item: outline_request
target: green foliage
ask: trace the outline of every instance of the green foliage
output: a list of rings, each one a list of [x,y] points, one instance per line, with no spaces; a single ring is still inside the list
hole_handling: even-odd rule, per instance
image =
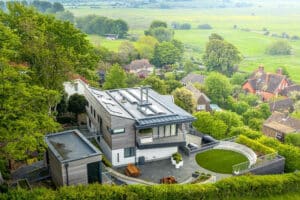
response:
[[[152,22],[150,26],[150,29],[159,28],[157,27],[162,27],[167,28],[167,23],[163,21],[156,20]]]
[[[240,135],[236,138],[235,142],[245,145],[252,149],[252,150],[260,153],[264,155],[275,153],[277,152],[272,148],[268,147],[269,146],[264,145],[258,141],[251,139],[246,136],[242,135]]]
[[[142,83],[143,85],[147,85],[151,86],[152,89],[161,94],[166,94],[167,90],[167,86],[165,84],[163,80],[162,80],[158,77],[154,75],[153,75],[151,76],[150,76],[144,79]]]
[[[99,35],[104,36],[107,34],[114,34],[118,35],[119,38],[123,38],[126,36],[129,29],[128,25],[124,20],[120,19],[116,19],[116,20],[105,17],[94,15],[86,15],[88,16],[81,17],[76,19],[76,23],[78,28],[84,32],[90,34],[95,34]]]
[[[232,75],[230,80],[231,84],[236,85],[237,85],[241,86],[246,80],[248,76],[249,75],[245,73],[241,73],[237,72]]]
[[[257,106],[259,99],[259,97],[257,95],[249,93],[247,94],[240,93],[242,94],[239,94],[238,99],[239,101],[243,101],[247,103],[249,105],[253,107],[253,106]],[[269,113],[266,105],[264,105],[262,109],[264,110],[265,114],[266,115],[270,114]]]
[[[27,74],[30,72],[23,67],[12,67],[2,63],[0,77],[0,133],[0,140],[4,145],[0,151],[2,156],[8,159],[22,160],[28,158],[32,152],[42,153],[44,150],[44,140],[43,138],[46,133],[54,132],[59,129],[59,125],[55,122],[52,110],[59,101],[60,100],[60,96],[58,92],[51,90],[47,90],[31,83],[30,78]]]
[[[198,24],[198,29],[208,30],[213,28],[212,27],[212,26],[208,24],[200,24],[199,26]]]
[[[194,117],[196,117],[196,119],[193,123],[193,126],[199,131],[203,133],[208,134],[217,139],[222,139],[227,137],[226,134],[228,127],[222,120],[216,119],[215,119],[213,115],[212,115],[208,112],[198,112],[194,114]]]
[[[106,72],[106,76],[104,85],[103,86],[104,89],[110,89],[123,88],[127,87],[126,80],[127,78],[126,73],[119,65],[115,64]]]
[[[127,73],[127,76],[126,81],[127,87],[135,87],[139,85],[140,85],[140,84],[142,80],[136,75],[132,73]]]
[[[257,139],[261,137],[262,135],[262,133],[257,131],[255,131],[246,126],[243,126],[239,127],[232,127],[230,132],[229,135],[231,136],[235,136],[242,135],[246,136],[251,139]]]
[[[300,169],[300,159],[299,161],[300,153],[300,148],[287,144],[283,144],[276,139],[263,136],[263,137],[257,140],[261,143],[274,149],[278,151],[278,154],[284,157],[285,157],[285,171],[288,172],[292,172]]]
[[[195,111],[196,107],[196,103],[194,98],[192,92],[183,87],[182,88],[178,88],[174,90],[172,94],[174,98],[175,104],[187,111],[187,112],[192,113]]]
[[[61,12],[57,12],[55,15],[56,18],[63,21],[67,21],[73,24],[75,23],[75,17],[72,12],[68,11],[63,11]]]
[[[166,41],[168,42],[172,40],[174,36],[174,31],[171,29],[166,28],[162,27],[156,27],[158,28],[154,28],[150,29],[147,35],[153,36],[154,37],[160,42]]]
[[[124,64],[128,64],[133,60],[137,59],[138,57],[138,53],[133,44],[127,41],[124,41],[119,47],[118,55],[119,55],[120,62]]]
[[[171,65],[177,62],[181,61],[183,55],[182,52],[182,44],[179,43],[181,42],[176,41],[178,42],[163,42],[155,46],[153,60],[152,58],[152,62],[155,66],[160,67],[162,67],[166,65]]]
[[[177,164],[181,161],[182,161],[182,155],[179,153],[177,152],[172,155],[173,160],[175,160]]]
[[[242,121],[242,117],[235,113],[230,111],[225,111],[225,110],[221,112],[215,112],[214,115],[215,119],[217,119],[221,120],[228,126],[227,131],[228,132],[230,132],[233,127],[239,127],[244,125]]]
[[[187,60],[184,64],[184,70],[187,74],[188,73],[198,70],[198,65],[193,63],[192,62],[188,60],[188,62]]]
[[[214,73],[210,73],[205,80],[205,81],[204,85],[206,94],[209,96],[212,101],[213,102],[218,104],[222,106],[223,105],[227,102],[226,101],[227,97],[231,94],[232,90],[232,87],[227,77],[219,73],[212,72]]]
[[[167,94],[171,94],[175,89],[180,88],[183,86],[181,82],[174,79],[167,79],[169,80],[165,80],[165,83],[167,87]]]
[[[84,113],[86,112],[86,108],[85,108],[88,102],[87,101],[83,95],[75,94],[73,94],[73,95],[69,97],[68,104],[68,111],[74,113],[76,115],[76,119],[79,114]]]
[[[136,48],[140,56],[140,58],[143,58],[151,60],[153,58],[154,54],[154,49],[155,47],[158,43],[157,39],[151,36],[142,36],[136,43]]]
[[[261,131],[263,125],[264,119],[258,118],[251,118],[248,122],[248,126],[252,129],[257,131]]]
[[[216,35],[212,35],[209,41],[206,46],[205,54],[203,56],[203,61],[208,71],[217,71],[226,75],[232,75],[237,69],[235,65],[239,64],[242,59],[239,52],[236,47],[232,45],[232,44],[220,39],[220,36]]]
[[[284,40],[279,40],[281,41],[277,41],[273,43],[268,47],[267,46],[266,52],[267,54],[272,55],[290,55],[292,52],[292,48],[288,42]]]
[[[300,133],[296,133],[294,134],[288,134],[286,135],[284,140],[286,141],[283,141],[287,144],[290,144],[295,146],[300,147]]]
[[[5,194],[0,194],[0,199],[6,200],[11,199],[39,199],[43,198],[48,200],[61,199],[101,199],[105,200],[114,199],[148,200],[151,199],[160,200],[164,199],[168,200],[177,199],[187,199],[191,200],[202,199],[214,200],[227,199],[232,199],[236,198],[241,199],[247,197],[259,198],[285,194],[293,192],[298,192],[300,181],[300,173],[290,173],[292,174],[255,176],[254,175],[238,176],[224,179],[214,184],[190,184],[182,185],[178,184],[174,185],[161,185],[147,186],[139,185],[115,186],[95,184],[72,186],[67,186],[54,190],[43,188],[36,188],[30,191],[20,189],[16,190],[11,190]]]

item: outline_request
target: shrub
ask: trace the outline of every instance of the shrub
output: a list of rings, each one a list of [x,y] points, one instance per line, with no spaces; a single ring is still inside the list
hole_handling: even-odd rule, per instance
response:
[[[103,155],[102,156],[102,163],[106,166],[111,168],[112,166],[111,162]]]
[[[203,30],[207,29],[205,30],[212,29],[213,29],[211,25],[207,24],[200,24],[202,25],[198,25],[198,29],[205,29]]]
[[[268,47],[267,46],[266,52],[267,54],[272,55],[291,55],[292,51],[292,48],[288,42],[283,40],[279,40],[281,41],[277,41],[273,43]]]
[[[248,146],[250,148],[255,151],[265,155],[267,154],[276,153],[276,151],[274,149],[264,145],[257,141],[249,138],[247,136],[241,135],[236,138],[235,142]]]
[[[300,133],[297,133],[293,134],[289,134],[285,136],[285,143],[300,147]]]
[[[191,29],[191,25],[188,23],[184,23],[180,25],[180,29],[185,30],[187,30]]]
[[[251,139],[257,139],[261,137],[262,135],[262,133],[257,131],[255,131],[246,126],[242,126],[244,127],[233,127],[231,130],[229,135],[232,136],[243,135]]]
[[[172,155],[173,160],[175,160],[177,164],[181,161],[182,161],[182,155],[179,153],[177,152]]]

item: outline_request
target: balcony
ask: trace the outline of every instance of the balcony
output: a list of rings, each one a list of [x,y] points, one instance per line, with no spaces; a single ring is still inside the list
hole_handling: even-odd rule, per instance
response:
[[[186,144],[186,140],[184,132],[178,132],[177,135],[164,137],[157,138],[153,138],[152,132],[150,133],[137,133],[137,145],[139,149],[155,148],[162,147],[181,146],[185,146]]]

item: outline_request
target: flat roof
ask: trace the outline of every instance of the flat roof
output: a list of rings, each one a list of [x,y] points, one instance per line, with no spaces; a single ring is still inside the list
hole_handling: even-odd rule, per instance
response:
[[[153,125],[153,119],[157,119],[157,122],[168,123],[168,119],[172,118],[174,121],[171,123],[182,122],[182,118],[185,121],[192,121],[195,119],[192,115],[181,108],[174,104],[172,96],[168,95],[161,95],[150,88],[142,88],[139,87],[135,88],[129,88],[101,91],[97,89],[93,88],[89,88],[89,90],[96,99],[111,115],[132,119],[139,123],[143,122],[145,126],[148,122]],[[141,99],[141,94],[143,94],[143,99]],[[148,98],[146,97],[148,92]],[[180,121],[176,121],[177,118]]]
[[[98,149],[94,147],[94,145],[90,142],[77,130],[68,130],[70,131],[66,131],[47,135],[45,137],[46,142],[50,150],[53,152],[57,159],[63,162],[71,161],[86,158],[91,156],[100,155],[101,153]]]

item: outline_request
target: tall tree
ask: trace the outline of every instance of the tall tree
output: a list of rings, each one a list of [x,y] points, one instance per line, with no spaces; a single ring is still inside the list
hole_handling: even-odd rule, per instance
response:
[[[192,92],[183,87],[181,88],[177,88],[172,94],[174,98],[175,104],[187,111],[187,112],[192,113],[195,111],[196,107],[196,103],[194,98]]]
[[[235,46],[228,42],[224,41],[222,37],[216,34],[212,35],[211,34],[209,41],[206,46],[205,54],[203,56],[203,61],[206,66],[208,71],[216,71],[225,74],[229,76],[233,74],[237,69],[236,65],[239,64],[242,59],[242,58],[239,51],[238,50]]]
[[[104,85],[103,86],[104,89],[110,89],[123,88],[127,87],[126,79],[127,79],[125,71],[119,66],[120,65],[115,64],[107,71]]]
[[[86,112],[86,108],[85,108],[87,104],[87,101],[83,95],[75,94],[74,94],[70,96],[68,102],[68,111],[74,113],[77,121],[78,123],[78,115]]]
[[[180,49],[171,42],[163,42],[155,46],[153,60],[152,58],[152,63],[158,67],[161,67],[165,65],[170,65],[180,61],[181,60],[183,55],[182,54],[181,49]]]
[[[143,85],[147,85],[151,86],[152,89],[161,94],[166,94],[167,90],[167,85],[166,87],[165,82],[158,77],[154,75],[153,75],[151,76],[150,76],[144,79],[144,81],[142,83]]]
[[[155,38],[151,36],[142,36],[136,43],[136,48],[141,58],[143,58],[151,60],[153,58],[154,54],[154,49],[157,44],[158,44],[158,40]]]
[[[156,20],[152,21],[152,23],[150,25],[150,29],[161,27],[167,28],[167,23],[163,21]]]
[[[131,61],[136,59],[138,57],[138,53],[134,46],[131,42],[126,41],[122,43],[119,48],[119,52],[118,52],[120,60],[122,63],[127,64],[131,62]]]

